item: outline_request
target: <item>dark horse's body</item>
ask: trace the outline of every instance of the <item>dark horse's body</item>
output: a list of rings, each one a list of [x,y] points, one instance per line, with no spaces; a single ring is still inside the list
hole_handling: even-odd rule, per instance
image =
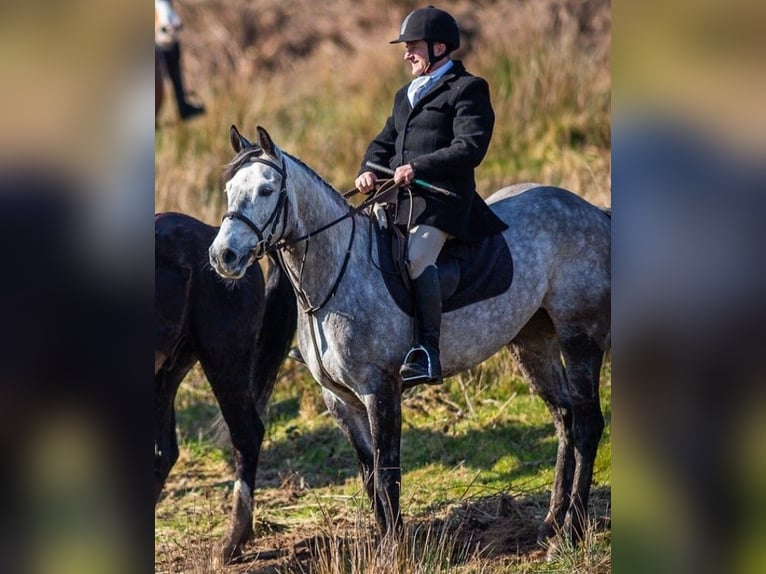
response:
[[[224,555],[229,559],[252,528],[252,495],[259,452],[264,434],[263,411],[296,328],[296,304],[292,287],[279,266],[273,264],[266,285],[259,265],[251,266],[246,276],[236,283],[222,280],[208,264],[208,248],[219,229],[182,214],[167,213],[155,215],[155,505],[159,498],[165,481],[178,456],[175,426],[174,398],[181,381],[198,360],[212,388],[230,432],[235,452],[236,480],[230,532],[224,542]]]

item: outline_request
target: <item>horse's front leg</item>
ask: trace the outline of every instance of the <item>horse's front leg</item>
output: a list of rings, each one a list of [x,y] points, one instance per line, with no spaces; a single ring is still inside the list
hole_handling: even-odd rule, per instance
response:
[[[401,471],[400,458],[401,424],[401,392],[398,382],[390,381],[379,385],[375,392],[367,396],[366,402],[372,438],[374,458],[374,476],[375,510],[379,527],[384,535],[393,534],[401,529],[402,523],[400,512]]]
[[[401,421],[400,395],[397,388],[395,397],[391,392],[369,395],[369,399],[364,402],[346,403],[329,390],[324,389],[323,394],[327,407],[338,423],[340,428],[356,452],[365,489],[370,499],[380,531],[384,535],[402,523],[399,514],[399,495],[401,476],[399,465],[399,450]]]
[[[366,407],[361,403],[348,403],[343,401],[336,395],[327,389],[323,389],[323,397],[326,405],[338,424],[342,432],[353,448],[356,454],[364,487],[375,509],[375,490],[373,470],[374,466],[374,456],[372,444],[372,440]]]
[[[229,528],[221,543],[221,555],[224,561],[228,563],[241,554],[242,546],[253,535],[253,496],[257,466],[262,442],[265,432],[265,427],[258,413],[249,390],[248,380],[245,376],[233,377],[221,377],[219,373],[213,374],[208,370],[209,380],[220,407],[224,419],[227,424],[234,449],[234,458],[236,475]]]

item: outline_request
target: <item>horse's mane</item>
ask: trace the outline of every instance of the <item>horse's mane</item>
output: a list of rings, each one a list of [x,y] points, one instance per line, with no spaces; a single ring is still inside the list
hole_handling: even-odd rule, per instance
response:
[[[333,192],[331,196],[337,199],[345,205],[347,205],[346,201],[342,198],[342,194],[337,189],[318,174],[314,169],[307,165],[300,159],[283,151],[281,152],[307,171],[311,179],[320,185],[327,188]]]

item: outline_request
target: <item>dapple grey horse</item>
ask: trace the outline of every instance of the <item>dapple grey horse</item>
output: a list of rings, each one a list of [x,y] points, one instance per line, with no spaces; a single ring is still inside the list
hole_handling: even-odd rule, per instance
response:
[[[412,321],[391,300],[369,246],[375,240],[363,214],[355,213],[338,192],[305,164],[278,148],[264,129],[258,126],[258,144],[252,144],[232,126],[229,135],[236,155],[224,174],[229,210],[209,251],[211,265],[225,278],[241,278],[250,264],[271,251],[278,251],[299,300],[298,345],[314,378],[321,384],[324,401],[356,452],[366,490],[372,502],[379,528],[385,534],[401,530],[400,491],[401,383],[398,370],[412,340]],[[563,189],[532,184],[522,184],[500,189],[487,200],[493,211],[510,226],[503,234],[514,259],[514,280],[504,294],[445,313],[442,320],[441,357],[445,378],[485,361],[504,347],[509,347],[534,391],[546,402],[554,421],[558,446],[549,511],[539,531],[539,540],[555,546],[559,532],[578,540],[583,531],[595,457],[604,425],[598,394],[600,367],[610,344],[610,213]]]

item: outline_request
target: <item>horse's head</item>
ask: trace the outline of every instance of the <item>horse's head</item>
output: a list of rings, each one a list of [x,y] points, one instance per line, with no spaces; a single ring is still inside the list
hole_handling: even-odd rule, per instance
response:
[[[241,278],[250,264],[262,257],[282,239],[286,231],[288,203],[283,153],[275,146],[266,130],[258,126],[258,144],[253,144],[240,134],[233,124],[230,129],[230,142],[236,154],[233,160],[227,165],[224,176],[228,207],[219,231],[209,250],[210,262],[218,274],[226,278]]]

